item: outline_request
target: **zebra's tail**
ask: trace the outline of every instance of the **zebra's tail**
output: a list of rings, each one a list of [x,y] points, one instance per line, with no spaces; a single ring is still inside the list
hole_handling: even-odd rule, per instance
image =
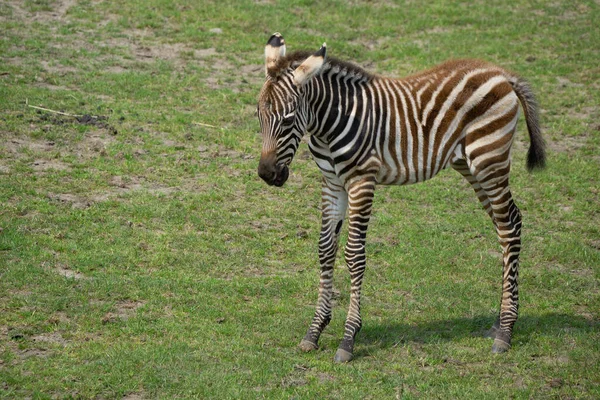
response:
[[[511,76],[509,80],[522,105],[530,138],[530,147],[527,154],[527,168],[529,172],[535,169],[543,169],[546,163],[545,142],[542,137],[539,122],[537,102],[529,84],[522,78]]]

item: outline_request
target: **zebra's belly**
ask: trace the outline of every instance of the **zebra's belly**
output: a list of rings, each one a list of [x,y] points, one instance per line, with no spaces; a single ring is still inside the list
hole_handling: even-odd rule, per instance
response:
[[[428,161],[420,158],[414,158],[409,162],[401,160],[394,160],[393,162],[383,159],[376,177],[377,183],[385,185],[403,185],[423,182],[434,177],[437,173],[446,168],[453,162],[464,157],[461,145],[457,145],[449,154],[442,154],[438,155],[439,159],[429,160]]]
[[[412,170],[404,168],[398,168],[385,163],[383,163],[380,168],[376,176],[376,180],[378,184],[387,185],[400,185],[411,184],[419,182],[423,180],[423,176],[420,176],[417,170]]]

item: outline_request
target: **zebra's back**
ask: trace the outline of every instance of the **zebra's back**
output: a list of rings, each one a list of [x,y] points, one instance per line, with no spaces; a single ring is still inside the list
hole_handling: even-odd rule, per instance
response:
[[[518,100],[511,83],[514,76],[497,66],[477,60],[456,60],[447,62],[427,71],[401,79],[376,77],[369,82],[368,88],[373,106],[372,119],[377,138],[374,142],[374,149],[381,164],[377,176],[379,184],[407,184],[428,180],[455,160],[468,159],[475,172],[479,168],[486,168],[493,158],[506,158],[502,162],[508,162],[510,147],[518,113]]]

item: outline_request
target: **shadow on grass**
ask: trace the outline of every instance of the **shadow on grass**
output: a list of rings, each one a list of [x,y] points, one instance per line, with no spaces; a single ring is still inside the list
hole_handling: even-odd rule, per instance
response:
[[[471,318],[458,318],[411,324],[396,323],[384,324],[375,324],[364,321],[363,327],[357,338],[357,356],[365,356],[371,348],[388,348],[411,342],[418,343],[433,343],[441,341],[449,341],[469,337],[483,337],[495,320],[495,316],[478,316]],[[537,333],[557,336],[566,332],[591,333],[597,332],[600,325],[600,321],[592,320],[580,316],[561,313],[550,313],[542,315],[524,315],[519,317],[514,330],[514,339],[520,343],[528,343],[531,337]]]

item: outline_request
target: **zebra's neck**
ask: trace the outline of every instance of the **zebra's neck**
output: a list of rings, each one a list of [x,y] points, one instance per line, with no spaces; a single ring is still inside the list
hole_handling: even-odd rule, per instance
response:
[[[378,153],[375,142],[379,128],[374,124],[382,118],[377,119],[376,114],[382,112],[373,106],[371,83],[376,77],[338,68],[334,67],[315,78],[305,92],[308,118],[307,131],[311,136],[310,147],[315,160],[322,171],[326,174],[330,172],[341,178],[353,175],[356,170],[372,164],[370,159]]]
[[[372,120],[372,109],[369,105],[369,99],[365,91],[373,77],[338,66],[333,65],[310,83],[306,93],[306,100],[311,117],[307,128],[308,132],[331,146],[331,150],[335,153],[337,149],[344,146],[344,142],[354,135],[347,135],[348,132],[362,132],[361,126],[367,121]]]

